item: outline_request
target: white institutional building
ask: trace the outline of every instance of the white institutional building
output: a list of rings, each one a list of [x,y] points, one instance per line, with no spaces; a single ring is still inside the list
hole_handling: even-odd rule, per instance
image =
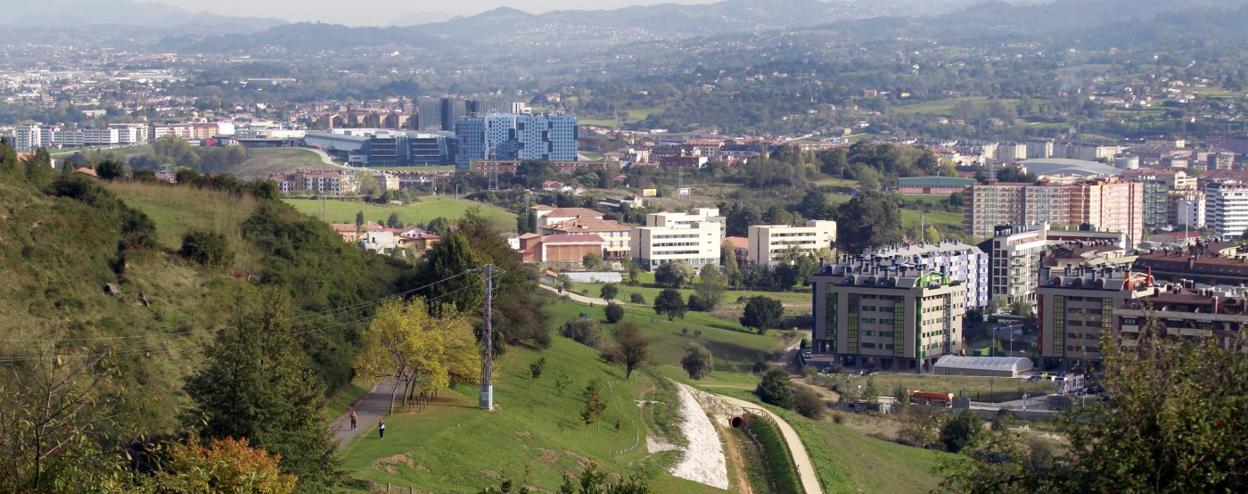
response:
[[[652,270],[663,264],[684,261],[697,269],[705,265],[719,265],[721,246],[723,240],[724,224],[717,208],[698,208],[686,213],[678,213],[666,212],[649,214],[646,219],[646,226],[635,228],[630,238],[633,257],[638,264],[648,270]]]
[[[804,225],[797,226],[783,225],[758,225],[750,226],[748,232],[748,250],[747,261],[752,264],[771,265],[781,262],[788,251],[795,249],[804,253],[833,248],[836,240],[837,225],[835,221],[811,220]]]

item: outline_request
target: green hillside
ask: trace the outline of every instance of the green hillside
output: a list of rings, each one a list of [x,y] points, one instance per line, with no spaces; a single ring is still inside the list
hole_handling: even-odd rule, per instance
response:
[[[326,226],[277,201],[256,196],[245,185],[231,191],[151,183],[103,183],[86,177],[67,175],[36,187],[19,175],[0,172],[0,265],[0,334],[0,356],[29,356],[56,333],[64,339],[56,353],[71,355],[115,353],[122,386],[139,392],[127,394],[129,410],[154,432],[172,432],[182,403],[181,382],[200,361],[200,351],[233,314],[239,300],[259,298],[260,290],[270,286],[289,293],[301,327],[326,327],[300,337],[327,391],[348,381],[355,337],[370,307],[323,316],[319,312],[386,296],[406,267],[346,246]],[[192,228],[223,232],[236,255],[231,266],[219,268],[201,266],[177,255],[183,233]],[[252,274],[251,282],[242,280],[237,269]]]

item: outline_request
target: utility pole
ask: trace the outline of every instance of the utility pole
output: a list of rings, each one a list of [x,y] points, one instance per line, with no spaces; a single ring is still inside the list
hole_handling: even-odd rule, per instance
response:
[[[492,370],[492,314],[493,264],[484,265],[485,287],[483,330],[483,351],[482,360],[481,383],[479,394],[479,409],[492,410],[493,401]]]

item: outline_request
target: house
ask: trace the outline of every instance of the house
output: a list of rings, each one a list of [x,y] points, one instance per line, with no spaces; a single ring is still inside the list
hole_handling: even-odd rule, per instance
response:
[[[526,234],[509,240],[510,244],[519,250],[523,261],[530,263],[540,263],[570,267],[580,266],[585,256],[591,253],[597,253],[601,255],[605,241],[599,236],[594,234],[550,235]]]
[[[386,230],[383,226],[378,223],[369,221],[358,227],[355,223],[334,223],[330,224],[330,228],[342,238],[344,242],[351,243],[357,242],[361,237],[361,232],[369,232]]]
[[[412,249],[421,255],[428,251],[441,240],[442,236],[436,233],[427,231],[421,228],[413,228],[409,229],[401,229],[397,230],[399,246]]]
[[[367,251],[377,253],[387,253],[392,251],[398,247],[399,243],[398,239],[392,231],[382,230],[364,232],[360,237],[358,243],[360,247]]]

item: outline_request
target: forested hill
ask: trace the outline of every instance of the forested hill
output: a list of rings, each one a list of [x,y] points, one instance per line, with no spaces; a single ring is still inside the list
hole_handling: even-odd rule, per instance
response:
[[[192,185],[107,181],[72,173],[60,174],[46,164],[46,153],[22,162],[9,147],[0,144],[0,314],[0,361],[12,362],[52,354],[61,360],[109,354],[118,371],[118,386],[132,391],[124,394],[127,413],[134,413],[148,433],[171,432],[177,423],[183,378],[201,363],[201,350],[246,307],[283,293],[290,299],[292,328],[322,382],[309,384],[328,391],[350,379],[358,333],[371,314],[372,304],[362,303],[392,294],[394,283],[409,266],[362,252],[343,243],[327,226],[275,200],[270,185],[238,182],[227,178],[185,177]],[[185,235],[194,232],[196,248],[184,249]]]

